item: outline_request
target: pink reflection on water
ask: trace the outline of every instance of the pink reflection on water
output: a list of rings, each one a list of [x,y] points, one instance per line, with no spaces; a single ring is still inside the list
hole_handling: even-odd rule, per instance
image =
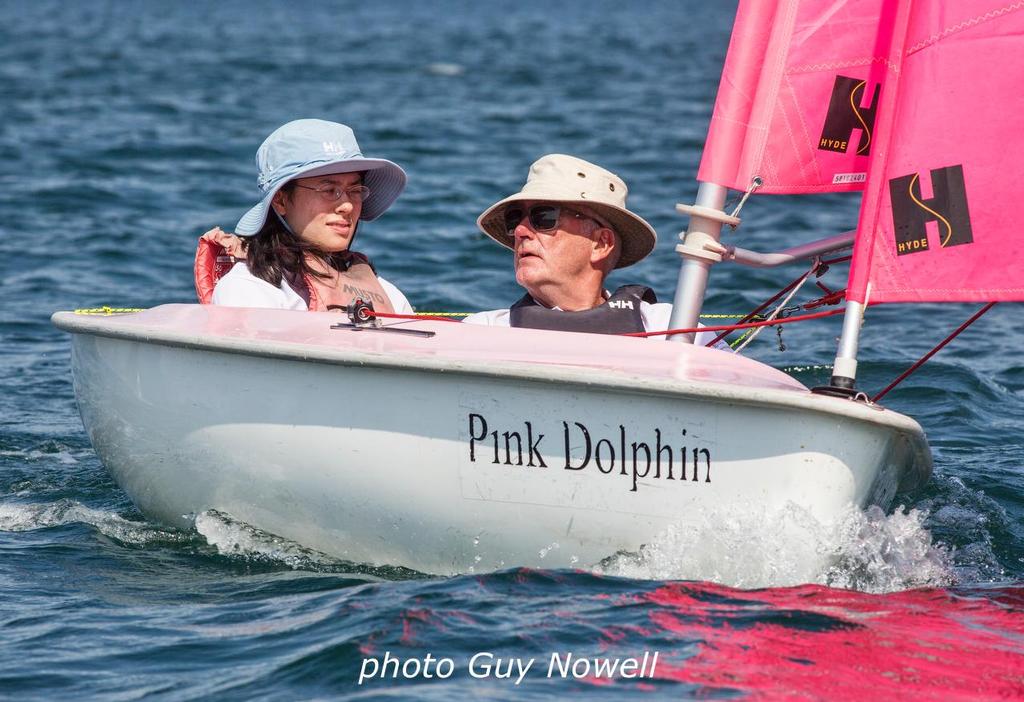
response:
[[[699,642],[697,654],[678,664],[666,659],[658,668],[658,677],[718,689],[746,692],[748,699],[797,699],[862,700],[884,693],[896,693],[900,699],[968,700],[987,699],[1024,699],[1024,587],[985,593],[985,599],[939,590],[918,590],[885,595],[873,595],[812,585],[781,589],[744,591],[711,584],[674,584],[661,587],[644,597],[661,608],[650,616],[656,629]]]

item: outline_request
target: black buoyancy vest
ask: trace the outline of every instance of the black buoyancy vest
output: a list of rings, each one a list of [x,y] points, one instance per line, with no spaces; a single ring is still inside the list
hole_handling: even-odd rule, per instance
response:
[[[577,311],[554,310],[537,303],[528,293],[510,307],[510,327],[606,334],[620,334],[645,331],[641,310],[641,302],[656,303],[656,296],[650,288],[638,285],[627,285],[618,288],[603,304],[589,310]]]

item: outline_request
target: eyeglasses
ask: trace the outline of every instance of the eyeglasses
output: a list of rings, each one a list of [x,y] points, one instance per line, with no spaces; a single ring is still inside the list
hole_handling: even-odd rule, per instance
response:
[[[504,212],[504,222],[507,233],[511,236],[525,215],[529,218],[530,226],[537,231],[549,231],[556,228],[563,211],[579,219],[591,219],[600,222],[594,218],[571,209],[549,204],[538,204],[526,209],[521,206],[513,205],[506,208]]]
[[[334,203],[340,201],[344,196],[350,202],[354,203],[361,202],[369,196],[371,190],[367,187],[362,185],[345,187],[339,186],[326,185],[319,187],[306,186],[296,183],[294,187],[310,190],[317,193],[323,201],[330,203]]]

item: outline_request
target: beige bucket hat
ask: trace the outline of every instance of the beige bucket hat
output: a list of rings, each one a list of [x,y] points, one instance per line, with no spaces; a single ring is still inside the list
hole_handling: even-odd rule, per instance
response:
[[[585,160],[562,154],[551,154],[542,157],[531,165],[526,182],[521,191],[494,204],[478,217],[477,224],[482,231],[503,246],[513,249],[513,237],[506,232],[503,213],[509,204],[519,201],[537,201],[583,206],[613,228],[621,238],[622,250],[616,268],[622,268],[640,261],[652,251],[656,242],[656,232],[650,224],[626,208],[627,188],[623,180],[614,174]]]

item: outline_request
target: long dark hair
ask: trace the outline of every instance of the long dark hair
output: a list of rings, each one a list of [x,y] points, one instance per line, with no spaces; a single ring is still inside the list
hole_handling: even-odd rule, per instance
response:
[[[272,208],[264,224],[257,234],[246,239],[246,263],[252,275],[278,287],[284,278],[301,279],[306,275],[326,278],[331,276],[311,267],[306,259],[307,254],[312,254],[324,264],[342,272],[347,270],[353,261],[354,252],[346,251],[329,253],[322,251],[303,241],[286,227]],[[295,189],[294,182],[287,182],[280,190],[290,197]]]

